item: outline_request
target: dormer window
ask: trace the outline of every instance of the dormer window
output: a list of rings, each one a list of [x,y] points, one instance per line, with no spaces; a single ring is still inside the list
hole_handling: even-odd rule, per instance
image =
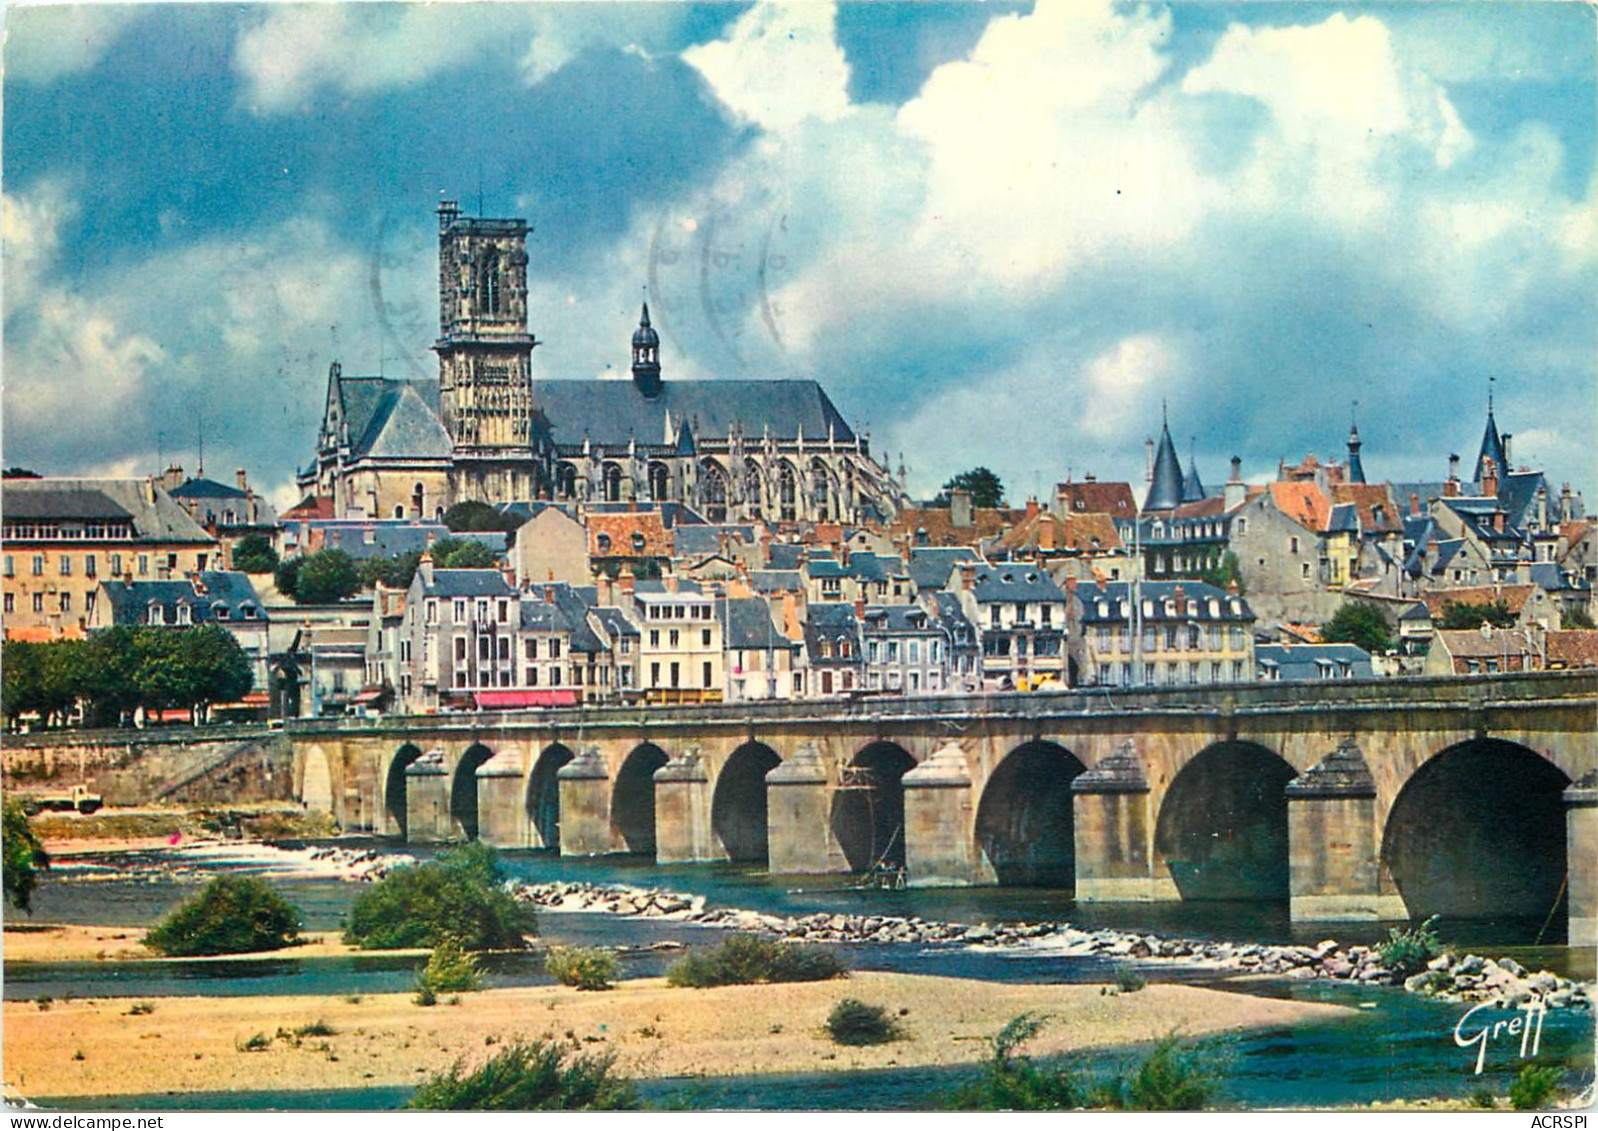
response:
[[[149,624],[153,626],[161,625],[165,622],[164,611],[160,605],[152,603],[149,607],[147,620]]]
[[[1096,604],[1097,615],[1101,618],[1108,618],[1109,614],[1109,606],[1107,601],[1103,600],[1098,600]]]
[[[225,621],[230,618],[229,610],[227,605],[219,602],[213,605],[213,615],[216,620]]]
[[[190,606],[185,602],[180,602],[177,606],[177,623],[180,625],[187,625],[191,623],[191,613]]]
[[[599,554],[604,555],[609,555],[611,548],[611,539],[609,535],[605,533],[599,533],[596,538],[596,548]]]
[[[631,537],[632,549],[635,554],[642,554],[646,547],[646,540],[645,535],[641,532],[634,532]]]

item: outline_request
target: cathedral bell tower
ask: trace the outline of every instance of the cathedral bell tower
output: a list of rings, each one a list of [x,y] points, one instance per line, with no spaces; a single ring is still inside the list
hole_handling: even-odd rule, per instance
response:
[[[643,396],[653,399],[661,393],[662,385],[658,333],[651,327],[647,302],[642,307],[640,324],[632,338],[632,375],[636,387]]]
[[[528,329],[526,236],[529,229],[524,219],[465,218],[454,201],[442,201],[438,209],[440,332],[433,349],[439,356],[439,412],[457,459],[532,460],[535,442],[535,410],[531,388],[531,349],[538,344]]]

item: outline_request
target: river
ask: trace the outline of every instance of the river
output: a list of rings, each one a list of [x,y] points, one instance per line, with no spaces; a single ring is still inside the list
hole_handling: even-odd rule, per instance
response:
[[[1481,1078],[1473,1076],[1474,1052],[1456,1047],[1453,1033],[1466,1007],[1424,999],[1397,989],[1323,981],[1226,979],[1212,970],[1146,962],[1138,967],[1151,981],[1188,981],[1227,990],[1349,1005],[1356,1011],[1344,1020],[1217,1038],[1203,1043],[1226,1064],[1220,1103],[1231,1107],[1335,1106],[1428,1096],[1465,1096],[1483,1083],[1501,1096],[1521,1064],[1506,1041]],[[501,856],[507,874],[533,883],[557,880],[654,886],[705,897],[706,904],[794,916],[816,912],[911,916],[968,923],[1067,919],[1079,927],[1110,926],[1174,935],[1259,942],[1370,941],[1386,934],[1379,925],[1291,925],[1283,908],[1253,904],[1071,905],[1067,892],[1014,888],[871,890],[851,887],[846,877],[777,877],[731,865],[658,866],[631,859],[571,860],[533,852],[507,852]],[[174,849],[62,858],[34,893],[36,921],[147,927],[220,870],[265,873],[304,913],[307,930],[335,930],[361,886],[333,876],[283,869],[257,850],[242,845],[236,853]],[[7,964],[4,991],[7,1000],[53,997],[155,997],[172,995],[329,994],[404,992],[412,986],[417,960],[377,956],[156,962]],[[642,1082],[641,1091],[652,1102],[753,1110],[911,1110],[928,1106],[934,1096],[973,1071],[960,1067],[748,1079]],[[841,947],[854,967],[1013,982],[1097,982],[1111,979],[1113,963],[1101,958],[1063,956],[1045,949],[889,944]],[[722,937],[718,928],[674,921],[541,911],[540,933],[548,942],[620,946],[626,977],[656,976],[679,955],[647,948],[668,941],[699,947]],[[155,1097],[29,1097],[44,1106],[79,1110],[222,1109],[385,1110],[404,1102],[408,1091],[354,1087],[333,1092],[287,1092]],[[1555,945],[1528,946],[1541,924],[1488,921],[1443,924],[1445,937],[1461,946],[1572,976],[1592,978],[1592,953]],[[1572,1085],[1593,1079],[1593,1014],[1566,1009],[1549,1014],[1539,1060],[1565,1065]],[[535,957],[491,956],[485,964],[490,986],[545,984],[550,980]],[[1095,1054],[1089,1067],[1118,1065],[1133,1054],[1125,1050]],[[390,844],[343,839],[340,846],[400,850]],[[1508,1018],[1505,1011],[1481,1011],[1476,1018]]]

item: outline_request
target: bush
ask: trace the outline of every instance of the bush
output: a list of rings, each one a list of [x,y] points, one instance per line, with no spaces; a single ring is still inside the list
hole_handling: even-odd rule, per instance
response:
[[[617,963],[614,955],[608,951],[581,947],[553,947],[546,958],[546,971],[561,984],[579,989],[597,991],[611,989],[617,977]]]
[[[886,1043],[899,1038],[902,1034],[895,1021],[889,1017],[885,1007],[870,1005],[853,998],[846,998],[839,1002],[831,1011],[826,1022],[827,1033],[835,1043],[850,1046],[859,1046]]]
[[[163,955],[176,956],[235,954],[282,949],[295,944],[302,925],[298,910],[264,881],[250,877],[221,876],[211,881],[200,894],[179,906],[165,920],[146,935],[145,945]]]
[[[531,908],[516,901],[500,885],[496,855],[489,847],[476,843],[444,853],[437,861],[396,870],[358,896],[351,908],[345,941],[363,949],[435,947],[446,937],[454,938],[465,950],[519,949],[525,946],[525,936],[536,933],[536,916]]]
[[[639,1106],[637,1094],[631,1082],[612,1074],[613,1055],[585,1056],[543,1039],[512,1042],[478,1068],[467,1073],[459,1060],[448,1070],[433,1076],[417,1090],[406,1106],[413,1111],[566,1111],[633,1110]]]
[[[1372,605],[1356,601],[1344,601],[1331,618],[1322,625],[1320,635],[1326,643],[1350,642],[1375,656],[1388,650],[1392,645],[1389,626],[1382,612]]]
[[[1536,1110],[1551,1106],[1551,1102],[1564,1074],[1560,1067],[1552,1065],[1525,1064],[1509,1088],[1509,1097],[1512,1108],[1516,1110]]]
[[[1487,1110],[1495,1110],[1497,1106],[1497,1098],[1491,1090],[1484,1086],[1479,1086],[1470,1093],[1469,1100],[1472,1107]]]
[[[1009,1022],[991,1041],[992,1049],[979,1078],[962,1085],[944,1098],[942,1106],[949,1110],[966,1111],[1034,1111],[1072,1109],[1085,1106],[1089,1092],[1078,1077],[1068,1069],[1039,1067],[1029,1058],[1015,1055],[1017,1049],[1041,1030],[1045,1019],[1035,1014],[1022,1014]]]
[[[847,967],[835,953],[824,948],[796,945],[762,938],[749,934],[735,934],[717,947],[689,955],[668,969],[667,980],[671,986],[699,988],[738,984],[821,981],[847,975]]]
[[[233,548],[232,567],[241,572],[255,575],[273,573],[279,565],[279,556],[272,547],[269,539],[260,534],[248,534]]]
[[[3,810],[3,885],[6,897],[18,909],[31,914],[31,895],[37,884],[37,870],[49,867],[48,856],[34,832],[20,800],[12,797],[5,799]]]
[[[1377,951],[1381,964],[1400,978],[1407,978],[1422,971],[1432,959],[1442,953],[1443,947],[1433,927],[1440,916],[1433,915],[1416,928],[1410,929],[1390,928],[1388,941],[1378,945]]]
[[[1151,1052],[1114,1091],[1120,1100],[1113,1106],[1132,1111],[1201,1111],[1215,1095],[1218,1083],[1215,1072],[1204,1056],[1196,1050],[1182,1050],[1175,1035],[1167,1035],[1159,1040]]]
[[[435,1005],[438,994],[452,994],[482,989],[482,975],[474,956],[465,951],[454,938],[445,938],[434,947],[428,962],[418,974],[416,1003],[426,1006]]]
[[[1115,984],[1118,991],[1124,993],[1137,992],[1147,987],[1147,979],[1131,967],[1123,966],[1118,966],[1115,971]]]

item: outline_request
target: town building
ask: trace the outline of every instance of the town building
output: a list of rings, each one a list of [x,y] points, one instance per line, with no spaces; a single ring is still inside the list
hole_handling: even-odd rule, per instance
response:
[[[1135,609],[1131,583],[1075,584],[1071,590],[1071,656],[1079,680],[1083,686],[1116,687],[1236,683],[1250,681],[1255,677],[1254,615],[1246,599],[1200,582],[1145,581],[1137,584]]]

